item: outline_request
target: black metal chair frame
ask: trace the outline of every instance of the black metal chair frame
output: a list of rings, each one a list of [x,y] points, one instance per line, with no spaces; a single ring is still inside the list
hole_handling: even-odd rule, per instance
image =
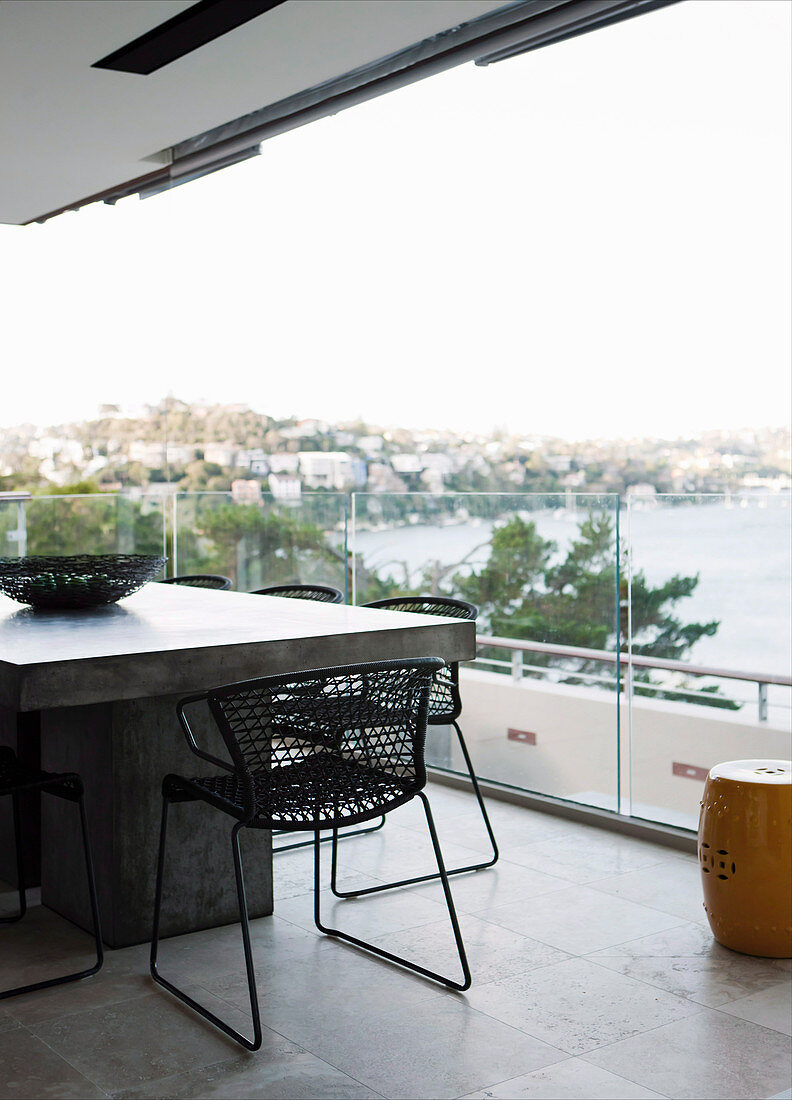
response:
[[[100,920],[84,799],[84,789],[81,777],[73,773],[48,773],[27,768],[19,763],[13,750],[3,746],[0,750],[0,796],[10,795],[12,799],[19,907],[18,913],[0,918],[0,924],[9,924],[21,921],[27,910],[26,891],[23,861],[19,800],[20,792],[40,791],[78,804],[79,809],[83,846],[96,952],[96,962],[88,969],[0,991],[0,1000],[79,980],[97,973],[103,962],[103,949]]]
[[[256,590],[252,594],[268,595],[283,598],[305,599],[333,604],[340,604],[344,602],[344,596],[341,591],[331,586],[295,583],[273,586]],[[338,839],[344,839],[379,831],[386,823],[383,815],[377,824],[366,828],[350,830],[338,833]],[[287,844],[273,845],[273,854],[300,849],[314,845],[313,836],[309,839]],[[328,843],[333,841],[333,834],[321,836],[320,843]],[[273,830],[273,836],[280,836],[286,834],[287,830]]]
[[[163,782],[163,804],[156,883],[150,969],[153,980],[248,1050],[259,1050],[262,1037],[239,834],[245,827],[314,832],[314,922],[320,931],[462,992],[471,985],[471,976],[431,809],[423,790],[426,780],[423,753],[431,678],[443,662],[435,657],[407,661],[389,661],[262,678],[188,697],[179,702],[178,715],[190,749],[199,757],[223,769],[224,774],[194,779],[169,774]],[[323,923],[320,908],[322,828],[336,828],[341,819],[357,824],[395,808],[417,796],[423,805],[462,971],[460,982]],[[252,1039],[242,1034],[158,972],[158,954],[168,814],[170,803],[200,800],[236,819],[230,834],[253,1030]],[[231,756],[231,764],[199,748],[185,712],[188,705],[207,703]],[[384,683],[389,691],[369,691]]]
[[[224,591],[230,590],[233,586],[232,580],[226,576],[213,574],[197,574],[195,575],[183,575],[165,578],[158,583],[170,584]]]
[[[252,594],[266,595],[283,598],[291,598],[304,599],[333,604],[343,604],[345,595],[335,587],[325,585],[293,583],[271,586],[255,590]]]
[[[499,858],[499,850],[465,740],[457,720],[462,709],[459,681],[458,662],[449,662],[437,673],[429,703],[428,725],[450,725],[454,728],[491,846],[492,856],[487,860],[447,870],[449,876],[482,870],[493,866]],[[473,604],[448,597],[418,596],[389,597],[363,605],[372,608],[397,610],[415,613],[441,615],[475,621],[479,610]],[[337,888],[337,835],[335,831],[332,838],[331,889],[338,898],[351,898],[434,880],[438,877],[435,872],[359,890],[341,891]],[[379,827],[384,825],[384,817]]]

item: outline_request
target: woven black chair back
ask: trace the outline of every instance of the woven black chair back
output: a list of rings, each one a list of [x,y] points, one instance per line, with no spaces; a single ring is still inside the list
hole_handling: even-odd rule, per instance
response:
[[[478,608],[468,602],[447,597],[421,596],[402,596],[377,600],[364,605],[368,607],[456,618],[473,621],[477,618]],[[457,719],[461,713],[462,705],[459,687],[458,662],[449,662],[440,669],[436,676],[430,698],[428,724],[433,725],[444,725]]]
[[[267,587],[257,590],[252,594],[257,594],[288,598],[303,599],[333,604],[339,604],[344,602],[344,594],[339,590],[330,586],[306,584],[285,584]]]
[[[199,574],[197,575],[185,575],[166,578],[160,583],[172,584],[216,590],[229,590],[233,587],[231,579],[222,575],[206,574]]]
[[[296,830],[327,828],[369,820],[405,802],[425,786],[424,748],[429,696],[434,676],[443,663],[439,658],[423,658],[406,661],[385,661],[254,680],[207,692],[208,705],[227,746],[233,765],[233,774],[199,782],[212,784],[212,801],[254,827]]]

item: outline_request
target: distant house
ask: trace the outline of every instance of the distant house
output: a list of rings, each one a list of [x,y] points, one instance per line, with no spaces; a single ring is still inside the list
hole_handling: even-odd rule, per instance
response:
[[[252,479],[234,479],[231,484],[232,499],[234,503],[245,504],[257,504],[261,502],[262,498],[261,484],[260,481]]]
[[[340,491],[364,486],[366,481],[366,466],[362,461],[344,452],[299,452],[299,470],[305,487],[309,489],[325,488]]]
[[[222,467],[231,467],[235,466],[237,447],[230,443],[207,443],[204,448],[204,460]]]

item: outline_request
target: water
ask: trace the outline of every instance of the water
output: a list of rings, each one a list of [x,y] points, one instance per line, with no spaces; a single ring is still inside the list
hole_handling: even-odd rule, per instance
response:
[[[631,540],[633,567],[643,571],[651,585],[659,585],[675,574],[699,575],[699,584],[692,595],[676,604],[676,615],[684,622],[721,622],[714,637],[700,639],[685,657],[692,662],[727,669],[785,675],[790,674],[792,583],[790,577],[790,524],[792,512],[788,495],[701,504],[672,505],[667,502],[621,510],[621,538]],[[469,565],[478,569],[486,562],[493,521],[475,521],[447,526],[414,525],[379,531],[357,531],[356,548],[369,566],[402,582],[409,576],[417,582],[421,568],[435,559],[447,565],[468,559]],[[541,535],[558,543],[560,557],[577,533],[580,515],[564,509],[530,513]],[[756,688],[745,686],[752,698]]]

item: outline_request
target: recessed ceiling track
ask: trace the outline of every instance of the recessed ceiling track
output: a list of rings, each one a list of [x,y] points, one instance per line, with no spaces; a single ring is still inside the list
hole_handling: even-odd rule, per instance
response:
[[[95,63],[90,67],[144,75],[150,74],[283,3],[286,0],[201,0],[199,2]]]

